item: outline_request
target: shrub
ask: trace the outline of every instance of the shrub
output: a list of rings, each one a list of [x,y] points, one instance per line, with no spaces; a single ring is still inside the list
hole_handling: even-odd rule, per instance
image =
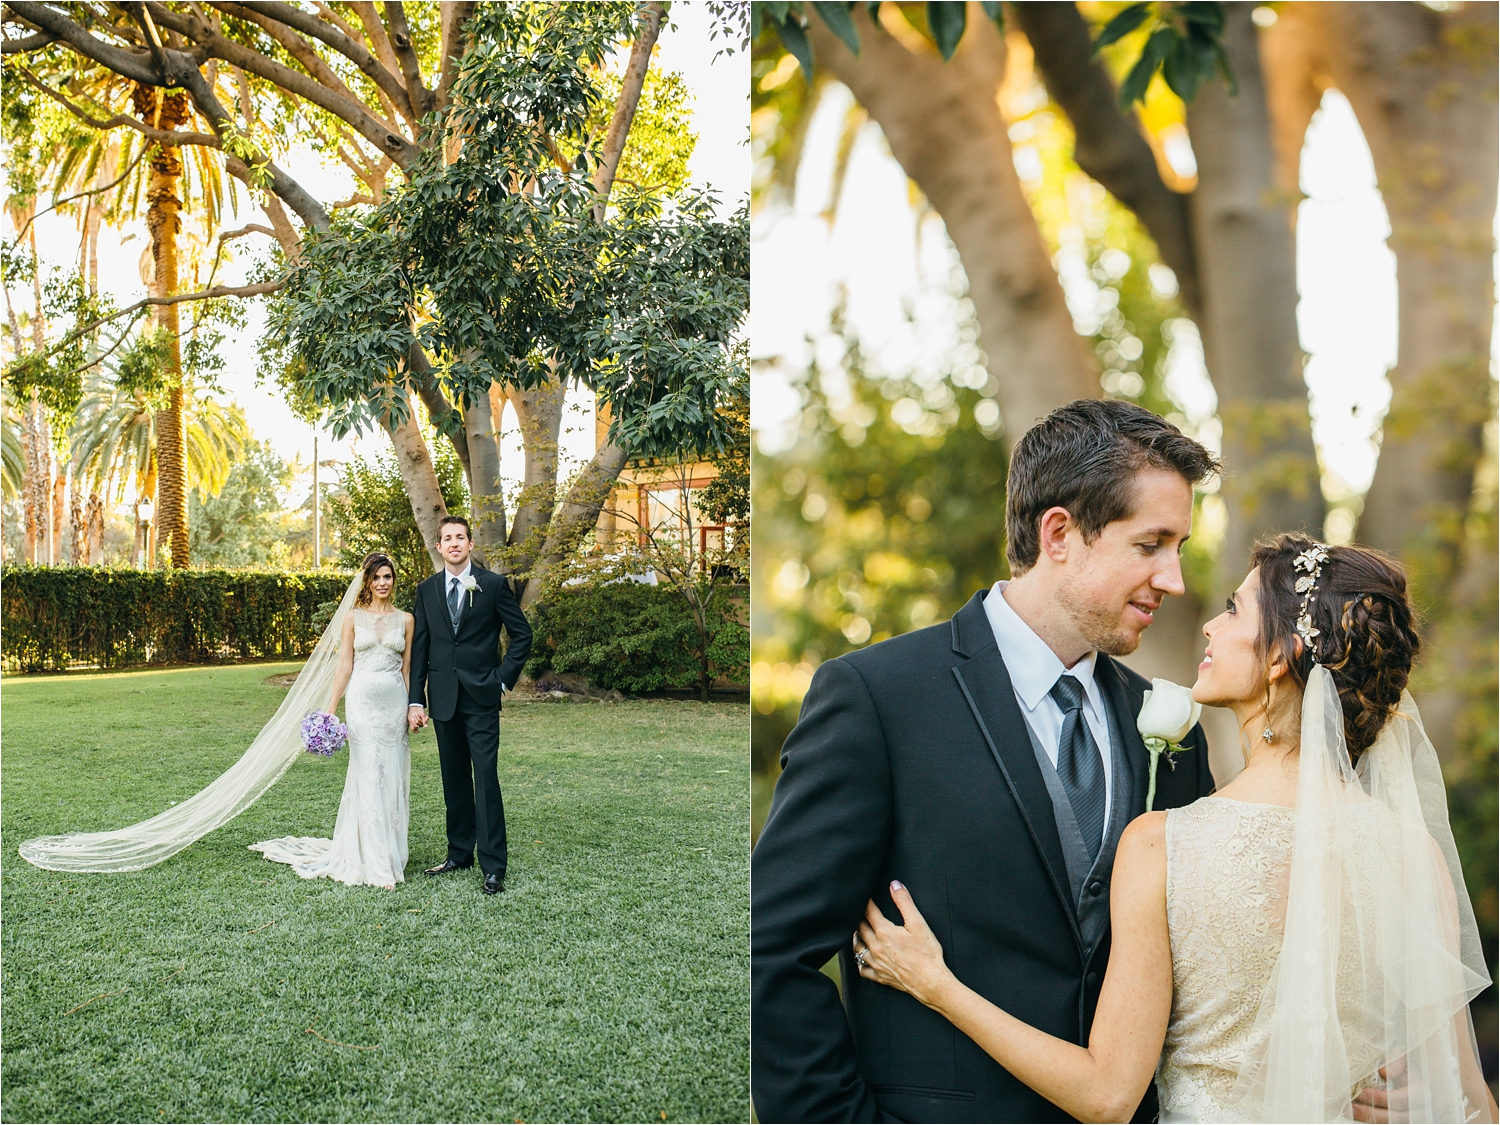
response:
[[[111,668],[139,665],[228,662],[270,658],[292,659],[308,655],[321,633],[313,618],[318,606],[341,597],[351,577],[337,572],[296,573],[243,570],[139,570],[95,567],[6,567],[0,573],[0,662],[7,671],[47,671],[81,666]]]
[[[535,678],[550,670],[579,673],[598,687],[632,692],[699,687],[698,633],[686,601],[672,587],[617,581],[555,590],[534,612],[534,643],[526,671]],[[714,676],[743,684],[748,672],[748,631],[742,621],[744,588],[730,588],[714,598],[716,625],[708,648]]]

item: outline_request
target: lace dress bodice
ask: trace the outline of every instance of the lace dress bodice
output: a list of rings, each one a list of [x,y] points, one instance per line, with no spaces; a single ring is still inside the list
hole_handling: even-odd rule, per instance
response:
[[[1279,959],[1296,810],[1211,797],[1166,813],[1167,909],[1173,972],[1172,1010],[1157,1077],[1163,1121],[1232,1122],[1231,1096],[1241,1069],[1256,1048],[1255,1025],[1261,999]]]
[[[354,631],[353,645],[354,651],[353,675],[401,672],[405,643],[405,614],[398,611],[380,615],[356,607],[353,611]]]

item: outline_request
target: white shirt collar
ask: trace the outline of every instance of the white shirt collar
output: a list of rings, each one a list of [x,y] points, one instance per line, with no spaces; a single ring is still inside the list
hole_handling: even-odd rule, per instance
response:
[[[1066,672],[1077,678],[1082,684],[1088,697],[1097,704],[1094,676],[1097,652],[1089,652],[1070,669],[1066,668],[1053,651],[1004,599],[1002,592],[1007,583],[1000,581],[995,583],[983,603],[1016,693],[1028,710],[1034,710],[1055,684],[1058,678]]]
[[[445,579],[444,580],[445,590],[451,589],[453,580],[469,576],[472,570],[472,559],[466,561],[464,569],[456,575],[444,566]]]

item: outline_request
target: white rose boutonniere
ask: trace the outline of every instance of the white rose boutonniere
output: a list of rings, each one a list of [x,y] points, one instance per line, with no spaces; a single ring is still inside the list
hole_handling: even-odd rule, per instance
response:
[[[469,601],[469,607],[472,608],[474,591],[479,588],[476,580],[472,574],[466,574],[459,579],[460,587],[468,593]]]
[[[1197,723],[1203,705],[1192,700],[1191,690],[1168,680],[1158,678],[1152,680],[1152,688],[1145,692],[1136,725],[1150,754],[1146,811],[1152,811],[1156,785],[1156,770],[1161,753],[1165,752],[1174,770],[1175,764],[1172,754],[1183,749],[1180,743]]]

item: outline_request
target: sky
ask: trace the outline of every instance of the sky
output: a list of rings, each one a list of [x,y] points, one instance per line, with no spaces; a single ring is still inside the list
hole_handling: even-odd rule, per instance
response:
[[[750,193],[748,54],[717,55],[724,40],[709,40],[710,15],[702,2],[673,3],[652,66],[681,73],[693,95],[692,126],[698,138],[689,169],[693,184],[717,188],[724,211],[732,211]],[[259,301],[251,301],[246,329],[225,341],[224,398],[243,408],[255,437],[268,441],[281,456],[310,470],[299,474],[287,499],[290,506],[300,505],[310,491],[315,429],[293,415],[271,386],[256,385],[257,342],[265,324]],[[143,218],[101,232],[99,248],[100,283],[123,306],[146,296],[139,263],[149,241]],[[355,179],[343,166],[330,164],[308,149],[295,146],[277,163],[326,204],[351,196]],[[561,476],[588,461],[595,449],[592,396],[572,390],[562,436]],[[39,253],[47,266],[69,270],[77,259],[79,240],[78,219],[53,213],[36,220]],[[338,440],[325,430],[318,439],[318,460],[339,463],[354,455],[369,456],[391,447],[383,432]],[[502,479],[518,486],[525,465],[513,414],[508,408],[502,435]],[[228,244],[240,248],[239,256],[221,266],[215,284],[242,285],[253,262],[252,244],[269,240],[253,235]],[[241,189],[239,212],[223,215],[222,230],[269,221]],[[13,289],[10,296],[18,310],[32,305],[29,287]]]
[[[956,331],[963,272],[939,216],[914,210],[908,181],[874,123],[867,123],[854,140],[838,212],[828,216],[835,156],[851,95],[834,85],[824,94],[809,125],[791,202],[768,202],[752,221],[752,422],[759,450],[772,454],[791,443],[800,399],[788,380],[822,347],[835,361],[840,351],[828,337],[831,310],[843,293],[848,322],[885,371],[949,367],[954,349],[972,347]],[[1377,452],[1373,437],[1391,396],[1386,373],[1396,359],[1396,281],[1394,256],[1385,244],[1390,229],[1367,144],[1346,98],[1330,89],[1308,130],[1301,165],[1302,201],[1297,226],[1298,318],[1314,432],[1326,468],[1324,486],[1330,501],[1364,492],[1373,476]],[[1185,349],[1170,370],[1168,389],[1191,420],[1212,416],[1217,401],[1200,353]],[[1026,147],[1017,145],[1017,171],[1027,178]]]

